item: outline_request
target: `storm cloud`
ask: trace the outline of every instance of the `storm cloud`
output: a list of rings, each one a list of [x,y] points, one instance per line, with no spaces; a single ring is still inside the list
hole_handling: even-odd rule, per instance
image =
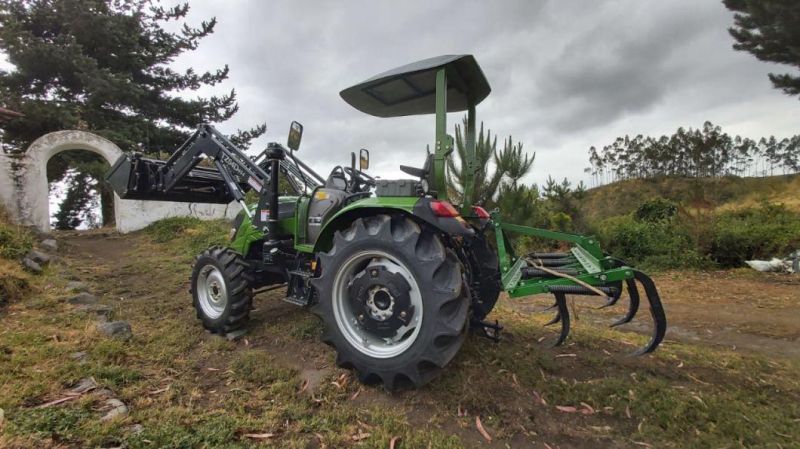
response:
[[[700,126],[709,119],[729,132],[755,137],[764,135],[789,136],[797,133],[800,103],[772,88],[766,74],[788,69],[760,62],[748,54],[734,51],[727,29],[732,23],[732,14],[718,1],[675,0],[667,2],[615,1],[407,1],[402,2],[374,1],[309,2],[287,1],[191,1],[189,24],[215,16],[218,20],[216,32],[201,43],[199,49],[176,60],[175,66],[213,69],[228,63],[231,79],[200,94],[236,89],[241,109],[235,118],[218,126],[225,133],[266,121],[269,132],[250,147],[253,154],[271,140],[284,141],[290,120],[300,120],[306,127],[300,157],[325,175],[333,165],[348,163],[350,150],[371,149],[373,174],[389,177],[401,176],[398,164],[422,164],[426,145],[433,141],[433,119],[429,116],[383,119],[363,115],[342,101],[337,92],[375,74],[403,64],[441,54],[475,54],[494,90],[478,108],[478,118],[502,138],[510,134],[538,157],[527,182],[541,182],[549,175],[576,181],[584,179],[588,147],[605,145],[621,134],[666,134],[681,126]],[[460,122],[462,114],[449,114],[449,125]]]

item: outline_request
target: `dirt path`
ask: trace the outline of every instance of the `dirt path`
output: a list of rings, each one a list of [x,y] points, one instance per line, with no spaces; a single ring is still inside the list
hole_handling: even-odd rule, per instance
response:
[[[758,273],[743,269],[730,271],[704,272],[671,272],[655,275],[654,279],[659,289],[669,322],[666,340],[720,346],[730,349],[800,360],[800,276],[781,274]],[[613,322],[612,316],[621,316],[625,312],[627,296],[623,296],[613,312],[608,310],[596,311],[591,308],[598,301],[582,297],[574,297],[574,303],[579,313],[579,318],[601,325]],[[513,303],[512,307],[518,311],[532,312],[543,310],[544,295],[536,298],[523,299]],[[641,310],[638,319],[624,326],[624,330],[628,330],[646,334],[650,332],[645,310]]]
[[[359,385],[348,372],[335,367],[333,351],[318,342],[318,323],[307,311],[279,300],[282,289],[258,296],[247,336],[232,345],[199,331],[188,297],[188,261],[164,263],[162,259],[178,259],[172,254],[158,255],[165,248],[148,242],[143,234],[124,236],[98,231],[87,233],[63,233],[58,236],[75,271],[115,301],[121,316],[132,321],[135,334],[152,346],[157,339],[174,339],[169,322],[180,328],[182,338],[199,339],[186,349],[191,369],[141,358],[145,379],[179,376],[216,396],[197,398],[193,405],[210,409],[237,407],[249,411],[268,410],[263,400],[249,399],[231,404],[243,391],[237,382],[215,373],[233,373],[241,358],[254,351],[298,372],[302,397],[317,402],[321,411],[329,406],[359,422],[351,432],[376,433],[385,425],[362,423],[364,410],[389,410],[404,414],[406,427],[454,437],[459,442],[447,447],[548,448],[647,447],[648,424],[659,432],[673,424],[651,409],[633,410],[617,403],[623,396],[651,394],[636,388],[655,388],[637,377],[652,377],[653,385],[689,391],[699,388],[710,389],[708,394],[723,394],[727,385],[737,385],[738,372],[726,368],[718,373],[716,361],[694,363],[693,372],[683,366],[693,355],[682,349],[671,350],[670,341],[797,361],[800,356],[800,278],[740,271],[701,273],[666,273],[656,276],[670,322],[666,348],[655,357],[632,360],[621,355],[629,349],[624,344],[602,349],[592,341],[599,337],[582,333],[625,312],[625,297],[614,310],[594,311],[586,299],[576,300],[579,318],[574,327],[582,328],[566,347],[556,350],[543,349],[542,340],[552,338],[553,330],[538,328],[544,316],[530,320],[530,312],[540,309],[548,301],[543,297],[505,302],[498,318],[507,324],[507,338],[497,345],[472,337],[441,379],[421,390],[387,394],[384,390]],[[314,428],[320,423],[296,417],[284,418],[287,435],[291,431],[302,442],[314,437],[314,432],[296,429]],[[643,307],[640,320],[627,326],[627,331],[642,333],[650,332]],[[476,429],[477,417],[494,439],[487,442]],[[614,379],[631,377],[631,386],[616,384]],[[152,406],[150,402],[133,403],[134,410]],[[226,352],[207,352],[209,347],[226,347]],[[319,443],[291,447],[326,447],[322,439]],[[712,445],[724,446],[727,440],[711,440]],[[292,428],[291,419],[306,423]],[[691,426],[699,424],[689,421],[674,425]],[[692,405],[660,405],[680,408]],[[574,405],[583,412],[569,411]],[[349,439],[347,446],[359,444]]]

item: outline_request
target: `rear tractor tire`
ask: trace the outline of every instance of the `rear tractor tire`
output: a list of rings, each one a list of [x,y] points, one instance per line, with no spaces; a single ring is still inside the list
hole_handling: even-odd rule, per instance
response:
[[[204,327],[212,333],[223,334],[239,329],[247,322],[252,304],[252,291],[250,287],[250,277],[247,271],[248,266],[240,254],[229,248],[215,246],[206,250],[197,257],[192,272],[190,280],[192,297],[197,316],[201,321]]]
[[[381,383],[390,391],[402,385],[421,386],[433,379],[456,354],[465,340],[470,306],[469,293],[465,283],[461,264],[453,252],[447,248],[437,234],[404,216],[379,215],[355,220],[348,230],[336,232],[331,250],[320,254],[320,275],[312,281],[319,295],[319,300],[312,310],[324,321],[323,341],[337,350],[337,365],[357,371],[359,380],[366,383]]]

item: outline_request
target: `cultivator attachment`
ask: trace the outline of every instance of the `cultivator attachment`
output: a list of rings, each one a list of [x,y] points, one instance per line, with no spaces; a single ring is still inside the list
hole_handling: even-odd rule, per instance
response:
[[[616,305],[622,296],[624,286],[628,292],[629,299],[627,312],[610,326],[615,327],[631,322],[639,311],[641,299],[638,284],[644,289],[653,323],[653,331],[649,342],[633,354],[640,355],[654,351],[664,338],[667,326],[665,313],[655,284],[649,276],[617,259],[605,255],[594,238],[504,223],[494,213],[492,217],[495,229],[502,279],[502,286],[512,298],[544,293],[553,293],[555,302],[545,310],[555,310],[555,315],[546,325],[561,324],[561,330],[553,346],[562,345],[569,334],[571,323],[570,311],[567,302],[567,295],[598,296],[606,301],[598,308],[606,308]],[[569,242],[574,245],[569,252],[551,253],[531,253],[526,256],[516,257],[508,238],[511,233]]]

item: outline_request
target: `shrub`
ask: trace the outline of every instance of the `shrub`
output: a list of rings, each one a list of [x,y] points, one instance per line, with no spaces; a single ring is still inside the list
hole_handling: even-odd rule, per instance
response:
[[[658,197],[644,202],[635,210],[634,215],[637,221],[650,222],[658,222],[670,220],[678,213],[678,205],[670,200]]]
[[[710,248],[710,256],[712,260],[725,267],[741,266],[745,260],[758,259],[769,259],[773,257],[784,257],[793,250],[800,248],[800,214],[792,212],[783,205],[763,203],[760,207],[721,214],[716,220],[713,239]]]
[[[646,268],[668,269],[673,268],[698,268],[706,265],[706,259],[699,254],[691,237],[685,228],[675,223],[671,220],[652,222],[636,220],[631,214],[607,219],[600,223],[598,234],[604,248],[611,254],[625,260],[629,263]]]

